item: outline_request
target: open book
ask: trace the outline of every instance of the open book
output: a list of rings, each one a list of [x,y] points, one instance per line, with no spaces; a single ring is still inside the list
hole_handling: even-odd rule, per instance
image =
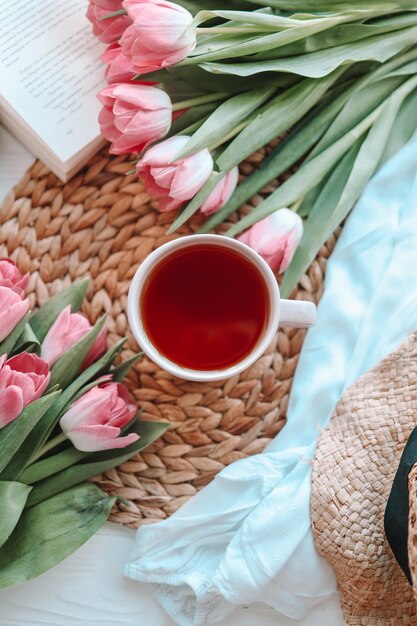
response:
[[[103,65],[99,58],[105,47],[92,35],[91,26],[85,17],[87,0],[0,0],[1,15],[0,26],[0,120],[25,146],[39,158],[64,182],[83,166],[104,142],[100,134],[97,118],[100,107],[95,95],[104,84],[103,75]]]

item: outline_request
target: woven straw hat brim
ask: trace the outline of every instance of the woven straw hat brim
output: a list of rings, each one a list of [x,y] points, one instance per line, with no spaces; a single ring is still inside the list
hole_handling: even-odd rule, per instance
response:
[[[417,610],[412,588],[393,556],[384,533],[384,510],[403,449],[414,427],[417,413],[417,333],[414,333],[396,350],[346,390],[336,407],[328,428],[322,433],[314,461],[311,506],[313,528],[318,551],[332,566],[336,575],[345,619],[349,625],[378,626],[413,626],[417,624]]]

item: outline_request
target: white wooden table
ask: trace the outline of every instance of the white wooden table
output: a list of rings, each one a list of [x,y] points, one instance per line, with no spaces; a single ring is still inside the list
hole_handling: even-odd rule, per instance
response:
[[[176,626],[154,599],[146,586],[124,578],[122,574],[122,568],[134,539],[134,531],[114,524],[107,524],[81,548],[62,563],[38,578],[22,585],[0,590],[0,626],[84,626]],[[218,625],[221,626],[330,626],[344,626],[337,594],[315,609],[307,618],[299,622],[284,618],[270,608],[255,606],[240,608]],[[0,125],[0,201],[18,180],[33,160],[33,156]]]

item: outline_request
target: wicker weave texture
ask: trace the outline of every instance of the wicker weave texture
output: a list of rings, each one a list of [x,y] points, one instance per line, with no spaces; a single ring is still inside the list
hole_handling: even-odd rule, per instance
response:
[[[127,295],[130,282],[140,262],[155,248],[178,235],[167,237],[166,232],[174,213],[160,213],[135,175],[124,175],[133,167],[125,157],[110,157],[103,149],[82,172],[64,186],[41,162],[36,162],[6,199],[0,213],[0,256],[11,256],[23,272],[31,271],[29,288],[31,305],[36,306],[78,278],[90,275],[91,285],[83,311],[93,323],[104,312],[108,313],[109,340],[112,344],[121,337],[129,337],[122,358],[131,357],[138,349],[129,331],[126,316]],[[96,480],[105,490],[126,500],[114,509],[111,519],[132,527],[166,518],[215,476],[225,465],[261,451],[280,430],[285,422],[289,391],[305,331],[287,329],[279,331],[272,346],[255,364],[241,375],[219,383],[193,383],[174,378],[144,358],[132,370],[127,383],[143,411],[143,419],[171,421],[171,428],[162,438],[146,450],[118,468],[101,475]],[[318,301],[322,291],[326,261],[336,241],[332,236],[302,280],[296,297]],[[262,149],[241,166],[241,175],[248,175],[266,155]],[[202,220],[198,215],[179,234],[188,234],[195,231]],[[256,196],[251,203],[258,203],[262,196]],[[251,207],[242,208],[243,214]]]
[[[415,424],[417,409],[417,332],[396,350],[346,390],[337,405],[329,425],[320,438],[313,468],[311,511],[316,544],[319,551],[329,562],[336,573],[342,606],[348,624],[366,626],[413,626],[417,624],[417,608],[412,589],[390,550],[384,531],[383,518],[387,500],[403,449]]]

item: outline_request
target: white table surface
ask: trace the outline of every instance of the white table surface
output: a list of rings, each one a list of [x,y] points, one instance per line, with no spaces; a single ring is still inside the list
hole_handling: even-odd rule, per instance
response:
[[[145,585],[123,578],[122,567],[134,538],[134,531],[117,525],[107,523],[99,532],[74,554],[51,570],[34,580],[19,586],[0,590],[0,626],[84,626],[176,626],[156,602]],[[305,619],[299,622],[284,618],[268,607],[255,606],[240,608],[218,625],[221,626],[336,626],[345,626],[341,613],[338,596],[335,595],[318,607]],[[0,201],[18,180],[33,160],[33,156],[0,125]]]

